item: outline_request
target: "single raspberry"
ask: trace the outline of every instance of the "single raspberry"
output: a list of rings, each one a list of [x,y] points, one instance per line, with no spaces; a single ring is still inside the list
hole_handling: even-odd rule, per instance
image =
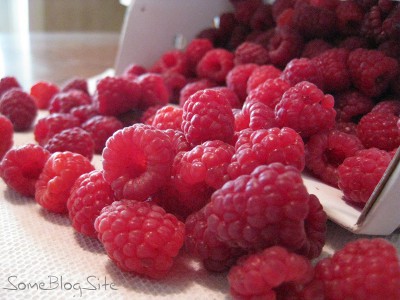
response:
[[[355,1],[340,1],[335,11],[336,13],[338,24],[338,29],[341,34],[347,36],[355,35],[359,35],[364,15],[364,12],[361,6]]]
[[[115,116],[136,108],[139,102],[142,92],[140,87],[138,83],[134,82],[122,77],[114,77],[108,76],[101,79],[97,82],[94,100],[97,106],[99,113],[103,115],[113,115]]]
[[[78,177],[71,189],[67,202],[67,207],[72,226],[75,230],[87,236],[96,237],[97,233],[94,228],[95,219],[99,216],[102,209],[116,200],[114,193],[109,184],[104,179],[102,170],[95,170],[90,172],[85,173]]]
[[[295,58],[290,60],[284,68],[280,77],[281,78],[286,81],[292,86],[302,81],[306,81],[310,82],[314,84],[322,90],[324,90],[324,78],[322,74],[322,71],[316,61],[311,59],[305,58]]]
[[[385,14],[378,5],[373,5],[369,10],[365,12],[361,25],[360,31],[360,35],[374,42],[379,43],[387,39],[388,38],[384,31],[383,32],[382,24],[385,18]]]
[[[241,64],[237,65],[227,74],[226,81],[226,86],[235,92],[239,98],[241,103],[243,103],[247,95],[247,82],[249,78],[252,73],[258,66],[252,62],[247,64]]]
[[[290,127],[297,131],[304,138],[308,137],[318,132],[333,128],[335,123],[336,112],[333,107],[334,105],[334,98],[329,94],[324,94],[318,87],[311,83],[303,81],[288,89],[283,95],[280,101],[275,108],[275,114],[277,122],[281,127],[284,126]]]
[[[337,187],[338,180],[337,169],[339,165],[343,162],[345,158],[352,156],[359,150],[364,149],[363,145],[357,136],[345,133],[338,130],[332,130],[328,132],[323,132],[312,135],[305,146],[305,155],[306,167],[310,171],[324,182],[333,186]]]
[[[262,0],[244,0],[242,1],[237,1],[233,3],[234,7],[234,11],[235,17],[238,22],[242,24],[249,25],[251,19],[253,15],[262,4]]]
[[[90,133],[86,131],[79,127],[75,127],[71,128],[65,129],[49,138],[43,147],[51,153],[67,151],[78,153],[84,156],[90,160],[93,158],[94,152],[94,148],[95,144]]]
[[[169,137],[171,141],[174,154],[174,158],[179,152],[184,151],[188,151],[192,148],[191,147],[185,136],[181,130],[165,129],[167,130],[163,130],[164,133],[169,136]]]
[[[205,53],[204,55],[197,65],[196,69],[196,73],[198,77],[202,78],[206,78],[220,84],[225,83],[225,79],[230,70],[234,67],[234,54],[227,50],[220,48],[214,48]]]
[[[361,93],[356,90],[348,90],[335,96],[335,108],[337,112],[337,120],[344,122],[350,122],[350,121],[358,123],[359,119],[364,115],[371,111],[374,106],[374,102],[373,99]]]
[[[217,86],[217,83],[208,79],[198,79],[191,82],[189,82],[181,89],[179,97],[179,105],[183,107],[184,104],[188,98],[196,92],[200,90]]]
[[[200,39],[208,39],[212,43],[213,47],[217,47],[224,46],[226,43],[226,38],[218,28],[212,27],[206,27],[196,34],[195,38]]]
[[[6,116],[12,123],[15,131],[26,131],[31,128],[38,113],[38,109],[34,100],[29,94],[18,88],[11,88],[2,95],[0,99],[0,113]]]
[[[315,278],[323,282],[326,299],[338,300],[341,299],[368,300],[373,299],[387,299],[394,300],[400,298],[400,264],[396,247],[388,241],[382,238],[361,238],[348,243],[341,249],[335,252],[333,256],[324,259],[318,262],[315,268]]]
[[[0,166],[0,176],[8,186],[22,195],[29,197],[33,197],[35,194],[35,185],[44,166],[47,160],[50,156],[50,153],[41,146],[32,144],[27,144],[25,145],[9,150],[1,161]]]
[[[238,108],[242,107],[242,104],[236,92],[226,86],[217,86],[215,87],[208,88],[210,89],[218,92],[227,99],[230,104],[232,108]]]
[[[375,97],[380,95],[388,89],[390,82],[396,77],[398,70],[398,63],[395,59],[388,57],[382,52],[378,50],[372,50],[359,48],[350,52],[347,62],[353,85],[363,93],[368,96]]]
[[[94,167],[87,158],[80,154],[67,151],[63,152],[57,152],[50,155],[45,164],[41,173],[40,174],[35,186],[35,199],[37,203],[50,212],[59,213],[67,213],[67,206],[66,204],[72,187],[76,179],[83,174],[94,170]]]
[[[49,139],[56,134],[66,129],[74,127],[79,127],[80,123],[79,119],[74,116],[70,114],[60,113],[56,113],[54,114],[46,115],[38,120],[34,128],[34,137],[37,142],[42,146],[47,143],[48,139]]]
[[[293,7],[296,1],[297,0],[274,0],[272,4],[272,11],[273,17],[275,21],[277,20],[279,15],[285,10]]]
[[[388,166],[392,158],[388,152],[375,148],[368,148],[370,149],[359,150],[354,156],[346,158],[338,168],[338,186],[343,191],[345,199],[350,202],[363,206],[365,205]]]
[[[253,130],[264,129],[268,129],[276,126],[274,110],[265,104],[261,102],[257,99],[248,97],[245,102],[242,109],[242,123],[241,128],[249,128]],[[236,117],[235,119],[235,127],[236,125]]]
[[[264,31],[268,29],[273,27],[274,23],[272,12],[272,5],[268,3],[262,3],[253,14],[251,17],[249,24],[250,27],[254,32],[255,30],[260,31]]]
[[[181,89],[188,83],[189,79],[183,75],[179,73],[175,72],[166,72],[161,74],[165,84],[169,91],[170,97],[170,98],[169,102],[173,104],[178,104],[179,102],[179,98]]]
[[[217,18],[218,22],[215,23],[215,27],[217,27],[219,32],[221,35],[230,36],[236,25],[238,25],[238,21],[236,20],[235,13],[232,11],[225,11],[227,12],[222,12]]]
[[[148,202],[142,202],[131,200],[125,200],[121,201],[116,201],[102,210],[100,215],[96,218],[94,226],[98,233],[98,237],[104,246],[107,253],[111,259],[121,270],[135,273],[158,279],[166,276],[168,272],[173,266],[174,259],[178,254],[184,243],[184,224],[171,214],[165,212],[162,208],[155,204]]]
[[[370,48],[371,46],[369,42],[366,38],[356,35],[355,36],[351,36],[343,38],[343,39],[338,42],[337,47],[344,48],[350,50],[354,50],[358,48]]]
[[[126,198],[128,199],[145,200],[167,183],[170,177],[173,157],[173,150],[171,141],[168,135],[161,131],[150,126],[141,124],[136,124],[117,131],[107,141],[106,146],[103,151],[103,162],[104,176],[106,180],[112,187],[118,199]]]
[[[285,26],[289,27],[293,27],[293,23],[294,9],[292,8],[287,8],[289,9],[285,9],[279,16],[276,21],[276,26],[281,27],[285,27]]]
[[[391,99],[390,98],[388,99],[383,99],[374,106],[371,111],[374,112],[379,112],[387,114],[392,114],[396,116],[400,116],[400,99],[395,98]]]
[[[247,130],[240,132],[235,147],[235,152],[228,170],[229,174],[231,178],[236,178],[241,175],[249,174],[260,165],[267,165],[276,162],[287,165],[291,165],[300,171],[304,169],[305,164],[304,155],[304,144],[302,139],[299,134],[292,129],[287,127],[281,128],[276,128],[253,130]]]
[[[64,92],[56,93],[50,101],[48,109],[50,113],[69,113],[72,108],[82,105],[90,105],[92,102],[92,98],[86,93],[82,91],[78,90],[72,90],[74,89]]]
[[[188,59],[185,52],[181,50],[174,49],[163,53],[159,59],[157,59],[155,63],[150,67],[149,72],[158,73],[166,73],[170,72],[177,73],[187,76],[189,73],[189,66]]]
[[[272,65],[265,65],[261,66],[258,66],[250,75],[247,82],[247,93],[248,93],[264,82],[269,79],[273,79],[277,78],[281,75],[282,71],[274,66]]]
[[[257,32],[253,31],[253,32],[248,34],[245,40],[251,41],[255,43],[259,44],[268,49],[268,45],[271,39],[274,36],[275,32],[275,28],[278,26],[276,26],[262,32]]]
[[[14,140],[13,136],[14,134],[13,125],[9,119],[5,116],[1,114],[0,115],[0,136],[2,137],[0,141],[0,161],[1,161],[3,157],[9,149],[13,146]]]
[[[122,74],[122,76],[132,80],[136,79],[139,76],[148,72],[146,68],[143,66],[135,63],[131,63],[125,68]]]
[[[283,247],[277,246],[273,246],[257,253],[251,254],[240,258],[237,264],[231,268],[228,275],[228,279],[231,295],[236,299],[280,299],[281,292],[277,289],[288,283],[296,283],[304,285],[312,280],[313,276],[313,267],[308,259],[289,251]]]
[[[151,106],[158,105],[163,105],[167,104],[170,98],[170,92],[163,78],[160,74],[150,73],[146,73],[141,75],[135,80],[139,85],[142,92],[139,104],[139,108],[143,110]]]
[[[193,145],[197,145],[208,140],[220,140],[229,143],[232,139],[234,131],[234,119],[231,106],[224,94],[215,90],[207,89],[198,91],[194,94],[183,104],[182,129],[188,141]]]
[[[398,36],[400,35],[400,30],[398,26],[400,19],[400,7],[397,3],[395,7],[394,5],[395,5],[393,1],[389,1],[385,0],[387,1],[380,1],[382,2],[386,2],[386,4],[390,5],[388,6],[393,5],[393,6],[388,15],[385,19],[382,24],[382,30],[385,38],[390,39],[398,40]]]
[[[182,107],[171,105],[166,105],[157,110],[155,114],[151,125],[156,128],[159,129],[164,130],[168,129],[181,130],[182,119],[183,111]]]
[[[213,45],[211,41],[209,39],[193,38],[188,44],[185,50],[185,51],[189,66],[189,69],[192,74],[195,74],[196,67],[198,63],[204,55],[207,52],[212,49],[213,49]]]
[[[87,79],[78,77],[74,77],[69,79],[63,83],[61,88],[61,92],[65,92],[71,90],[79,90],[87,94],[91,94],[89,92]]]
[[[333,48],[332,44],[323,39],[313,39],[305,43],[304,47],[301,54],[301,57],[312,58],[316,57],[317,56],[327,50]]]
[[[117,118],[113,116],[107,116],[99,115],[93,117],[89,119],[81,125],[82,129],[89,133],[94,143],[94,152],[97,154],[101,154],[106,142],[108,138],[112,136],[112,134],[118,130],[122,129],[124,127],[122,122]]]
[[[79,119],[80,124],[82,124],[91,118],[95,116],[99,115],[97,108],[95,104],[91,104],[87,105],[82,105],[75,107],[74,107],[70,110],[70,114]]]
[[[53,96],[59,92],[60,88],[54,83],[47,81],[39,81],[37,82],[31,86],[30,90],[30,94],[33,98],[34,99],[36,104],[39,109],[47,109]]]
[[[16,78],[12,76],[8,76],[0,78],[0,97],[7,91],[12,88],[22,88],[20,84]]]
[[[363,116],[360,120],[357,127],[357,135],[361,141],[363,145],[367,148],[375,147],[384,150],[388,151],[392,150],[400,145],[400,131],[397,125],[399,118],[398,116],[377,111],[378,112],[371,112]]]
[[[248,64],[264,65],[270,62],[269,54],[268,50],[261,45],[260,44],[248,41],[245,41],[236,48],[234,52],[234,61],[235,65]]]

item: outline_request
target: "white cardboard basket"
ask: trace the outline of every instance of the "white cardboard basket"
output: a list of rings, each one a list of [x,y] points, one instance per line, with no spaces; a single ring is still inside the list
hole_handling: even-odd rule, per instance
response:
[[[174,48],[178,39],[183,45],[195,37],[200,30],[211,26],[214,18],[222,13],[232,9],[229,1],[225,0],[132,0],[127,10],[123,26],[119,48],[115,64],[115,75],[121,74],[129,64],[136,63],[146,67],[150,66],[166,51]],[[336,223],[357,234],[382,235],[390,235],[400,224],[400,153],[398,150],[393,160],[364,209],[358,209],[350,205],[343,200],[343,194],[340,190],[323,183],[316,179],[305,174],[303,178],[308,190],[319,198],[329,218]]]

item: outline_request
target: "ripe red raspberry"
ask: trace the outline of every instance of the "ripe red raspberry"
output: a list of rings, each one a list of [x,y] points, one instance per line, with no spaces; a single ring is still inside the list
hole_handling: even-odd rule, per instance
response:
[[[373,99],[361,93],[356,90],[348,90],[335,96],[335,107],[337,114],[336,120],[343,122],[358,122],[361,117],[371,111],[374,106],[374,102]]]
[[[204,54],[210,50],[214,47],[212,43],[209,39],[201,38],[193,38],[188,44],[185,50],[185,51],[189,66],[189,69],[192,74],[195,74],[196,67],[198,63],[204,55]]]
[[[338,186],[343,191],[345,199],[350,202],[363,206],[368,200],[376,186],[382,177],[392,158],[388,152],[375,148],[368,148],[370,149],[359,150],[354,156],[346,158],[338,168]]]
[[[182,126],[182,130],[190,144],[197,145],[209,140],[220,140],[228,143],[232,140],[234,131],[234,117],[232,112],[232,108],[227,98],[219,91],[208,89],[201,90],[192,95],[185,103],[183,107]]]
[[[248,64],[264,65],[270,62],[269,53],[267,49],[260,44],[248,41],[245,41],[238,46],[234,51],[234,61],[235,65]]]
[[[116,201],[102,210],[100,215],[96,218],[94,226],[98,233],[98,237],[104,246],[107,253],[111,259],[121,270],[135,273],[157,279],[161,278],[166,276],[173,265],[174,259],[178,254],[184,243],[184,224],[171,214],[165,212],[162,208],[155,204],[148,202],[142,202],[131,200],[125,200],[121,201]]]
[[[59,92],[60,88],[54,83],[47,81],[39,81],[37,82],[31,86],[30,90],[30,94],[33,98],[34,99],[36,104],[39,109],[47,109],[53,96]]]
[[[197,65],[196,69],[196,73],[198,77],[202,78],[206,78],[220,84],[225,83],[225,79],[228,73],[234,66],[234,54],[227,50],[220,48],[215,48],[210,50],[206,53],[204,55]]]
[[[301,57],[312,58],[313,58],[317,56],[327,50],[333,48],[332,44],[323,39],[313,39],[305,43],[304,47],[301,54]]]
[[[269,79],[273,79],[277,78],[281,75],[282,71],[274,66],[272,65],[264,65],[262,66],[258,66],[251,74],[248,79],[247,84],[247,93],[248,93],[264,82]]]
[[[310,82],[314,84],[322,90],[324,90],[324,79],[322,75],[322,71],[318,65],[315,60],[310,59],[306,58],[295,58],[290,60],[284,68],[280,77],[281,78],[286,81],[292,86],[302,81],[306,81]]]
[[[281,13],[285,10],[293,7],[296,1],[297,0],[274,0],[272,4],[272,12],[274,20],[276,21]]]
[[[374,106],[371,111],[374,112],[379,112],[387,114],[392,114],[396,116],[400,116],[400,99],[395,99],[397,98],[389,99],[383,99]]]
[[[11,88],[2,95],[0,99],[0,113],[6,116],[12,123],[15,131],[25,131],[31,128],[38,113],[38,109],[34,100],[29,94],[18,88]]]
[[[94,221],[99,216],[102,209],[116,200],[114,193],[109,184],[104,179],[102,170],[95,170],[90,172],[85,173],[78,177],[71,189],[67,202],[67,207],[72,226],[75,230],[87,236],[96,237],[97,234],[94,228]]]
[[[80,123],[79,119],[70,114],[60,113],[56,113],[54,114],[46,115],[38,120],[34,128],[34,138],[39,144],[43,146],[51,137],[67,128],[78,127]]]
[[[208,88],[210,89],[218,92],[226,98],[230,104],[232,108],[238,108],[242,107],[242,104],[237,94],[231,89],[225,86],[219,86],[215,87]]]
[[[112,77],[108,76],[101,79],[97,82],[94,100],[97,106],[99,113],[103,115],[113,115],[115,116],[136,108],[139,102],[142,92],[140,87],[138,83],[134,82],[122,77]]]
[[[79,123],[82,124],[86,121],[93,117],[98,115],[99,114],[97,108],[95,104],[90,104],[88,105],[82,105],[75,107],[72,108],[70,112],[70,114],[79,119]]]
[[[341,34],[345,36],[356,35],[360,34],[361,25],[364,17],[364,12],[361,6],[355,1],[340,1],[335,11],[336,13],[338,25],[338,29]]]
[[[14,134],[13,125],[9,119],[5,116],[1,114],[0,115],[0,136],[2,137],[0,141],[0,162],[6,153],[13,145],[14,141],[13,134]]]
[[[117,131],[107,141],[106,146],[103,151],[103,162],[104,176],[106,180],[112,187],[118,199],[126,198],[128,199],[145,200],[167,183],[170,177],[173,158],[173,150],[171,141],[168,135],[163,132],[148,125],[139,124],[135,124]]]
[[[87,93],[85,94],[89,94],[88,85],[87,79],[78,77],[74,77],[69,79],[63,83],[61,88],[61,92],[65,92],[71,90],[77,90]]]
[[[352,122],[337,121],[334,129],[336,129],[340,131],[344,132],[348,134],[357,135],[357,124]]]
[[[7,77],[2,77],[0,80],[0,97],[8,90],[12,88],[22,88],[20,84],[16,78],[12,76],[5,76]]]
[[[25,145],[9,150],[1,161],[0,166],[0,176],[8,186],[22,195],[29,197],[33,197],[35,194],[35,185],[44,166],[47,160],[50,156],[50,153],[41,146],[32,144],[27,144]]]
[[[394,58],[388,57],[382,52],[378,50],[372,50],[359,48],[350,52],[347,62],[353,85],[366,95],[372,97],[380,96],[389,86],[390,82],[394,79],[398,72],[398,63]]]
[[[303,81],[288,89],[283,95],[280,101],[275,108],[275,114],[277,122],[281,127],[284,126],[290,127],[297,131],[304,138],[308,137],[318,132],[333,128],[335,123],[336,112],[333,107],[334,105],[334,99],[331,95],[323,93],[318,87],[311,83]]]
[[[184,151],[188,151],[192,148],[191,147],[185,136],[181,130],[165,129],[167,130],[163,130],[164,133],[169,136],[169,137],[171,141],[174,154],[174,158],[179,152]]]
[[[228,279],[231,295],[236,299],[280,299],[281,291],[277,288],[282,288],[289,283],[305,285],[313,279],[313,267],[310,261],[302,256],[289,252],[284,247],[274,246],[253,254],[240,258],[237,264],[231,268],[228,275]]]
[[[357,127],[357,135],[361,141],[363,145],[367,148],[375,147],[383,150],[390,151],[396,148],[400,145],[400,131],[397,124],[399,117],[395,115],[377,111],[375,112],[371,112],[363,116],[360,120]]]
[[[235,92],[239,98],[241,103],[243,103],[247,95],[247,83],[249,78],[252,73],[258,66],[252,62],[247,64],[241,64],[237,65],[227,74],[226,81],[226,86]]]
[[[179,97],[181,89],[187,84],[189,80],[183,75],[179,73],[175,72],[168,72],[161,74],[165,84],[169,91],[170,97],[170,98],[169,102],[175,104],[179,103]]]
[[[239,128],[249,128],[253,130],[264,129],[268,129],[276,126],[274,110],[262,102],[258,101],[258,99],[252,98],[247,98],[243,106],[241,114],[242,114],[241,118],[242,124]],[[237,120],[235,117],[235,127]]]
[[[293,27],[293,23],[294,9],[292,8],[287,8],[289,9],[285,9],[279,16],[276,21],[276,26],[281,27],[285,27],[285,26],[289,27]]]
[[[106,142],[109,137],[111,137],[114,132],[123,128],[123,124],[120,120],[113,116],[107,116],[99,115],[91,118],[82,124],[81,127],[84,130],[89,133],[94,143],[94,153],[101,154]]]
[[[253,130],[247,130],[240,132],[235,147],[235,152],[228,170],[229,174],[232,178],[236,178],[241,175],[250,174],[257,166],[277,162],[287,165],[291,165],[300,171],[304,169],[305,164],[304,155],[304,144],[302,139],[299,134],[292,129],[287,127],[281,128],[276,128]]]
[[[73,89],[65,92],[61,92],[54,95],[50,101],[48,109],[50,113],[69,113],[72,108],[82,105],[88,105],[92,103],[92,98],[86,93],[82,91],[78,90],[73,90]]]
[[[343,162],[345,158],[352,156],[359,150],[364,148],[360,140],[354,135],[345,133],[338,130],[332,130],[327,132],[323,132],[312,135],[305,146],[305,155],[306,167],[310,171],[324,182],[333,186],[337,187],[338,180],[337,167]]]
[[[158,105],[163,105],[167,104],[170,98],[170,92],[163,78],[160,74],[150,73],[146,73],[141,75],[135,80],[139,85],[142,92],[139,104],[139,108],[143,110],[151,106]]]
[[[122,74],[122,76],[132,80],[136,79],[139,76],[143,74],[148,72],[146,68],[143,66],[135,63],[131,63],[125,68]]]
[[[50,212],[59,213],[67,213],[67,206],[66,204],[72,187],[76,179],[83,174],[94,170],[94,167],[87,158],[80,154],[67,151],[63,152],[52,153],[46,162],[41,173],[40,174],[35,186],[35,199],[37,203]]]
[[[189,75],[189,65],[186,53],[181,50],[174,49],[163,53],[160,58],[156,60],[156,62],[150,67],[149,72],[158,73],[169,73],[167,72],[177,73],[181,74],[185,76]]]
[[[217,85],[216,83],[208,79],[197,79],[197,80],[190,82],[189,82],[181,89],[179,97],[179,105],[183,107],[184,104],[188,98],[196,92],[207,88],[216,87]]]
[[[325,295],[326,299],[338,300],[343,299],[365,300],[376,299],[387,299],[394,300],[400,298],[400,264],[396,247],[386,240],[382,238],[361,238],[348,243],[341,249],[337,251],[332,257],[326,258],[318,262],[315,268],[315,278],[322,281],[324,285]]]
[[[155,114],[151,125],[157,129],[166,130],[166,129],[181,130],[182,119],[183,111],[182,107],[171,105],[166,105],[157,110]]]

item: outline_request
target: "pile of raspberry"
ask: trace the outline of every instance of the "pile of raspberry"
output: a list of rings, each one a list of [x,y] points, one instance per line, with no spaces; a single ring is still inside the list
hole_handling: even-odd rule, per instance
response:
[[[14,76],[0,79],[0,176],[9,187],[24,196],[34,198],[38,205],[51,212],[68,215],[74,229],[84,235],[100,240],[109,257],[122,270],[157,279],[167,275],[182,250],[201,261],[209,272],[227,272],[232,296],[238,299],[357,299],[400,299],[400,263],[394,246],[383,239],[364,239],[351,243],[331,257],[318,262],[325,242],[327,216],[318,198],[307,191],[301,175],[308,173],[341,190],[345,201],[360,208],[365,205],[390,164],[400,144],[400,3],[387,0],[289,0],[278,0],[270,4],[257,0],[231,0],[233,10],[220,14],[215,26],[201,30],[185,49],[168,50],[148,68],[134,62],[120,74],[99,79],[93,92],[89,92],[87,79],[73,78],[61,85],[41,80],[25,92]],[[33,131],[35,142],[13,148],[13,132]],[[102,168],[96,170],[91,161],[95,155],[101,156]],[[37,120],[38,110],[48,112]]]

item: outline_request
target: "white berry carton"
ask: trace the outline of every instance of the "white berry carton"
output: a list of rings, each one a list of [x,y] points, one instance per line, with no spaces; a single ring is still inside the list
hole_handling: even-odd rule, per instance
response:
[[[116,75],[121,74],[129,64],[136,63],[146,67],[150,66],[166,51],[176,48],[182,48],[202,29],[212,26],[215,18],[223,12],[230,11],[232,7],[228,0],[132,0],[128,6],[122,30],[119,48],[116,59],[114,70]],[[307,174],[303,175],[304,182],[309,192],[316,195],[320,200],[330,220],[356,234],[379,235],[389,235],[400,226],[400,153],[398,150],[392,162],[364,208],[360,209],[353,206],[344,201],[342,192],[338,189],[327,185]]]

